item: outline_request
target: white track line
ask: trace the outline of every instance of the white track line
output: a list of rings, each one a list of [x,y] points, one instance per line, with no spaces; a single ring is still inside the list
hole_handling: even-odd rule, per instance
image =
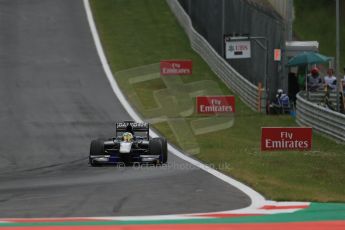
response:
[[[95,24],[90,6],[89,0],[83,0],[86,12],[87,17],[96,48],[104,70],[106,75],[113,90],[115,94],[123,106],[132,118],[137,121],[142,121],[141,117],[139,116],[126,99],[122,92],[113,75],[110,68],[103,50],[97,30]],[[214,169],[209,167],[202,163],[184,154],[169,144],[168,147],[169,151],[180,158],[201,169],[209,173],[223,181],[235,187],[240,190],[248,196],[251,200],[251,204],[249,207],[238,210],[242,210],[255,209],[261,207],[265,204],[265,198],[260,194],[251,188],[244,184]],[[151,136],[155,137],[159,136],[152,130],[150,130]],[[231,194],[228,195],[231,196]]]
[[[233,210],[227,211],[217,212],[190,214],[166,215],[139,216],[115,216],[93,217],[75,217],[41,218],[8,218],[0,219],[0,224],[7,224],[16,223],[19,221],[20,224],[24,220],[28,220],[30,224],[30,222],[36,222],[49,221],[53,222],[58,221],[69,221],[73,222],[86,221],[145,221],[168,220],[200,219],[219,218],[217,214],[223,215],[226,219],[227,214],[230,219],[231,216],[236,217],[236,215],[252,215],[256,216],[261,215],[267,215],[285,213],[292,213],[307,208],[311,204],[308,202],[283,202],[267,201],[265,205],[273,205],[277,207],[272,209],[267,210],[263,209],[243,209]],[[291,207],[286,209],[280,209],[283,207]],[[299,208],[293,206],[295,206],[302,206]]]

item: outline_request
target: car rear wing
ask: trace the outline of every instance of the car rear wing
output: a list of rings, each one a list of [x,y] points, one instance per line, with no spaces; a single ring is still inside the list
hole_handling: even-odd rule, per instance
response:
[[[129,125],[130,126],[131,126],[133,131],[148,131],[149,129],[149,123],[143,122],[138,122],[126,121],[124,122],[120,122],[116,123],[116,130],[119,131],[127,131]]]

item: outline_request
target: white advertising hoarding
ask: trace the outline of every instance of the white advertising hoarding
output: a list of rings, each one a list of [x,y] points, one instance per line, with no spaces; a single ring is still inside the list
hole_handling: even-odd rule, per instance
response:
[[[225,45],[226,53],[225,51],[226,57],[226,59],[236,59],[251,58],[251,45],[250,41],[246,40],[247,41],[241,41],[227,40],[225,41]]]

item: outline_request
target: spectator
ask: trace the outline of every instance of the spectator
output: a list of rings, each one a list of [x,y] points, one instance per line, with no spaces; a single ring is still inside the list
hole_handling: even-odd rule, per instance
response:
[[[334,72],[332,68],[330,68],[327,70],[327,74],[328,75],[324,76],[324,83],[326,88],[327,86],[327,89],[331,89],[329,90],[334,91],[336,90],[336,77],[334,76]]]
[[[314,91],[321,90],[322,88],[322,80],[319,74],[319,69],[316,67],[314,67],[311,71],[311,75],[308,76],[307,80],[308,80],[307,84],[308,88],[308,90],[313,92]]]
[[[282,89],[278,89],[277,92],[276,97],[270,105],[270,113],[273,114],[278,114],[286,112],[289,112],[290,108],[290,104],[288,95],[284,93]]]
[[[297,80],[299,88],[299,92],[301,90],[305,90],[305,71],[306,73],[305,68],[307,67],[299,67],[297,73]]]
[[[343,96],[345,96],[345,66],[343,69],[344,72],[344,76],[342,80]]]
[[[299,88],[298,79],[296,75],[296,73],[290,72],[288,75],[288,95],[292,102],[293,101],[295,104],[296,100],[296,95],[299,91]]]
[[[320,105],[328,109],[335,111],[335,107],[332,102],[331,100],[330,102],[330,94],[329,90],[326,90],[325,94],[322,100]]]
[[[345,66],[343,69],[344,72],[344,76],[342,80],[342,85],[343,93],[341,99],[342,103],[340,103],[344,106],[341,107],[341,112],[345,114]]]

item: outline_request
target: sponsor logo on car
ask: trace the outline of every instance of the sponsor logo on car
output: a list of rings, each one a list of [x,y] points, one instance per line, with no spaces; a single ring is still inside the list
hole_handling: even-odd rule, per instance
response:
[[[119,122],[121,123],[116,123],[116,127],[119,128],[125,128],[129,125],[130,125],[134,128],[148,128],[148,123],[142,122],[144,123],[128,122]]]

